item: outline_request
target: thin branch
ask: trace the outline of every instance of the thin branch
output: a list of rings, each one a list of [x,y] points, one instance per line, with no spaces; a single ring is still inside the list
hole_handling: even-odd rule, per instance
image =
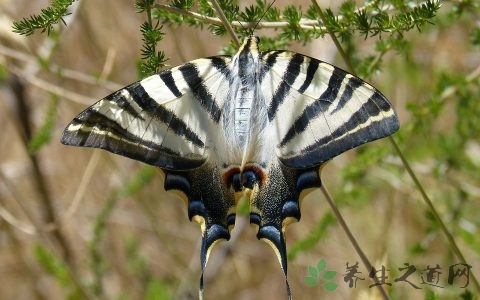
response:
[[[211,0],[212,5],[213,3],[214,8],[219,16],[221,21],[223,25],[227,30],[231,36],[237,47],[237,48],[240,47],[240,42],[232,26],[226,17],[226,16],[218,2],[215,0]]]
[[[195,12],[178,8],[170,5],[160,4],[154,4],[153,7],[159,9],[199,20],[209,24],[218,25],[223,25],[225,24],[222,19],[208,16]],[[286,21],[269,21],[251,22],[247,22],[236,20],[228,23],[233,27],[242,28],[254,28],[258,29],[267,28],[276,28],[274,29],[289,27],[290,23]],[[321,26],[321,20],[315,20],[303,18],[299,22],[298,26],[303,29],[310,30],[327,30],[326,26]],[[366,5],[358,8],[353,13],[358,13],[373,6],[378,5],[377,1],[372,1]],[[386,4],[378,8],[382,11],[387,12],[394,11],[395,7],[390,4]],[[339,15],[337,20],[341,20],[345,17]],[[421,2],[416,6],[421,6],[427,2]],[[372,11],[370,15],[376,15],[376,11]],[[211,1],[215,5],[216,1]]]
[[[63,215],[60,215],[57,222],[48,223],[43,225],[34,225],[26,224],[17,219],[7,211],[0,206],[0,216],[13,226],[22,231],[28,234],[34,235],[42,232],[44,233],[58,230],[71,220],[76,211],[77,211],[90,180],[93,176],[95,167],[98,163],[100,156],[100,152],[95,151],[92,155],[81,179],[76,192],[71,203],[70,204]],[[103,82],[109,75],[112,69],[115,55],[115,51],[109,50],[104,64],[100,78],[97,81]],[[28,214],[28,210],[18,202],[23,209],[24,213]],[[41,81],[42,87],[48,87],[48,83]],[[49,86],[55,91],[54,86]],[[26,76],[23,78],[27,78],[30,76]],[[67,95],[63,94],[64,98]],[[30,220],[34,220],[31,217]]]
[[[5,186],[22,210],[24,214],[28,217],[30,224],[19,220],[4,207],[0,204],[0,217],[4,219],[8,223],[19,230],[30,235],[38,235],[38,234],[50,232],[58,230],[63,227],[67,223],[73,219],[73,216],[77,211],[84,196],[87,187],[92,177],[93,177],[95,168],[99,161],[100,153],[102,152],[94,151],[91,157],[78,186],[78,188],[70,204],[64,214],[60,215],[57,222],[52,222],[45,224],[35,224],[34,218],[30,214],[28,209],[23,205],[15,191],[11,185],[7,185]],[[0,169],[0,178],[4,183],[8,183],[8,182]]]
[[[57,74],[61,74],[61,77],[97,86],[100,84],[107,89],[113,91],[119,90],[123,86],[119,84],[111,81],[105,80],[106,76],[103,76],[106,70],[102,70],[102,75],[100,78],[84,73],[74,70],[62,67],[55,64],[48,64],[48,70],[52,73]],[[0,45],[0,54],[9,57],[27,64],[38,63],[38,59],[32,56],[22,52]],[[106,71],[111,72],[108,69],[111,64],[112,60],[112,55],[115,54],[114,50],[109,49],[107,53],[106,62],[104,65],[104,69],[107,68]],[[24,78],[25,71],[23,70],[16,69],[19,74],[21,73]],[[32,77],[36,77],[33,73],[28,75]],[[38,87],[42,88],[41,86]]]
[[[329,28],[326,28],[326,29],[328,33],[331,37],[336,47],[343,59],[347,65],[348,69],[353,70],[353,66],[347,56],[345,52],[341,46],[333,31]],[[326,23],[326,18],[322,10],[316,1],[317,0],[312,0],[311,2],[315,7],[323,23]]]
[[[425,203],[426,203],[447,239],[457,257],[464,263],[466,263],[465,257],[464,257],[452,235],[447,228],[434,206],[429,196],[413,171],[398,145],[392,136],[387,137],[401,160],[403,165],[420,193]],[[337,48],[348,67],[349,71],[353,74],[355,74],[355,69],[351,63],[349,57],[348,58],[334,33],[327,29]],[[324,15],[316,0],[312,0],[312,1],[324,23],[326,23]],[[471,277],[477,290],[480,290],[480,285],[472,271],[471,273]],[[477,68],[471,75],[471,80],[480,76],[480,69]],[[441,96],[446,97],[454,93],[454,90],[443,93],[445,94]]]
[[[51,231],[56,229],[56,227],[62,227],[73,219],[74,214],[77,212],[81,202],[84,197],[85,193],[94,174],[95,169],[100,159],[101,155],[101,151],[94,151],[86,167],[82,177],[78,185],[78,187],[73,199],[68,207],[65,211],[65,213],[59,216],[59,221],[55,224],[47,224],[41,228],[44,231]]]
[[[40,166],[40,160],[37,154],[33,153],[28,153],[28,142],[31,138],[31,132],[29,128],[32,126],[31,114],[29,114],[25,90],[25,86],[24,81],[14,78],[11,88],[16,98],[16,103],[18,108],[24,110],[19,112],[16,123],[20,133],[24,147],[28,154],[29,161],[32,167],[32,177],[36,186],[39,200],[44,209],[43,222],[50,223],[56,223],[58,219],[47,182]],[[84,299],[90,299],[90,295],[81,282],[80,277],[76,270],[74,254],[68,239],[62,231],[58,229],[48,234],[44,233],[42,234],[47,240],[54,239],[58,248],[62,250],[62,255],[60,255],[65,264],[71,280]],[[37,49],[38,55],[42,61],[49,62],[50,58],[58,43],[61,39],[54,39],[47,37]],[[17,73],[25,75],[26,73],[31,80],[41,70],[40,65],[36,60],[28,63],[20,70]],[[78,10],[82,1],[78,1],[71,7],[69,16],[63,19],[64,24],[67,25],[75,20]],[[49,247],[56,251],[57,247]]]
[[[453,95],[457,92],[458,88],[455,86],[450,86],[444,90],[440,96],[440,99],[445,99]],[[466,83],[470,83],[480,77],[480,64],[476,69],[466,76]]]
[[[326,187],[322,183],[321,190],[336,217],[337,220],[342,228],[346,234],[349,240],[365,266],[368,270],[372,270],[373,266],[356,240],[345,221],[342,215],[338,209]],[[378,288],[384,299],[389,299],[389,297],[382,285],[377,285]],[[375,273],[375,278],[377,278],[376,275]]]
[[[52,54],[60,40],[61,39],[54,39],[48,36],[47,36],[37,48],[36,52],[40,60],[49,62]],[[76,1],[70,5],[69,14],[63,17],[61,24],[53,24],[52,27],[58,30],[60,37],[60,34],[68,29],[70,24],[74,21],[76,17],[82,1]],[[41,66],[36,61],[28,64],[24,67],[24,71],[28,74],[37,74],[41,70]]]
[[[30,84],[47,92],[55,94],[63,98],[68,99],[74,102],[85,105],[91,105],[92,103],[91,98],[84,96],[74,92],[68,90],[44,80],[38,78],[34,75],[30,75],[25,73],[21,70],[15,67],[10,66],[8,69],[11,73],[21,78]]]
[[[55,254],[56,256],[61,257],[60,253],[58,253],[58,249],[54,245],[53,241],[54,237],[50,234],[41,230],[42,226],[38,224],[34,217],[27,208],[23,205],[23,201],[21,201],[18,191],[13,184],[10,183],[7,176],[5,176],[0,167],[0,178],[4,185],[5,189],[12,197],[16,202],[27,218],[29,220],[30,224],[25,223],[12,215],[0,203],[0,217],[15,228],[27,234],[38,234]],[[83,298],[88,300],[92,298],[89,293],[78,278],[75,271],[71,266],[67,264],[66,268],[73,283],[80,292]]]
[[[15,272],[15,270],[22,270],[22,273],[28,274],[27,280],[22,279],[23,284],[27,283],[30,286],[23,286],[24,291],[28,290],[34,292],[30,297],[37,300],[47,300],[52,297],[46,293],[44,287],[38,283],[43,277],[42,270],[39,270],[38,266],[35,261],[32,260],[30,251],[23,251],[25,246],[24,240],[16,235],[14,228],[10,228],[7,226],[2,226],[2,235],[6,235],[10,240],[4,240],[8,243],[10,251],[15,258],[16,256],[16,261],[9,259],[11,267],[9,268],[4,264],[3,267],[5,274],[10,274],[9,269]]]
[[[39,232],[34,216],[30,212],[21,200],[20,194],[14,185],[10,181],[8,177],[3,172],[0,167],[0,182],[2,183],[2,187],[5,191],[18,206],[28,220],[30,224],[20,220],[7,210],[7,209],[0,201],[0,217],[6,222],[18,230],[27,234],[31,235],[35,234]]]
[[[155,4],[154,7],[158,9],[179,14],[199,20],[210,24],[217,25],[224,25],[221,19],[207,16],[199,13],[185,10],[177,8],[172,6],[161,4]],[[289,23],[285,21],[267,22],[269,21],[253,22],[246,22],[236,20],[229,22],[230,26],[241,28],[255,28],[259,29],[264,28],[279,28],[288,27]],[[326,29],[323,27],[319,27],[319,23],[318,20],[314,20],[302,19],[299,24],[300,27],[304,29]]]
[[[362,249],[359,245],[342,216],[336,205],[333,201],[327,189],[322,184],[321,189],[337,219],[347,236],[355,250],[360,257],[363,263],[367,267],[367,271],[372,269],[372,265]],[[327,30],[332,38],[342,57],[346,58],[346,55],[339,43],[334,34],[328,27]],[[322,10],[315,0],[311,0],[312,3],[316,8],[319,15],[325,24],[325,17]],[[378,285],[379,290],[385,300],[390,298],[382,285]],[[353,68],[349,60],[346,60],[347,65],[349,68]]]
[[[415,185],[421,194],[430,211],[446,237],[449,243],[452,247],[455,254],[461,261],[461,262],[466,264],[467,262],[463,254],[457,244],[453,236],[448,229],[437,211],[433,203],[420,182],[400,149],[398,145],[392,136],[388,136],[389,140],[402,161],[404,166]],[[478,281],[473,272],[469,272],[471,277],[477,290],[480,291],[480,285]]]
[[[44,212],[42,217],[45,223],[55,223],[57,219],[51,195],[47,181],[42,172],[40,160],[37,154],[28,151],[28,143],[32,138],[32,131],[31,129],[32,119],[27,100],[25,84],[17,77],[13,77],[10,86],[15,98],[16,110],[16,124],[20,134],[22,144],[25,148],[32,170],[31,174],[38,194],[38,199],[44,208]],[[58,243],[58,245],[63,251],[63,258],[70,266],[74,267],[74,262],[70,245],[67,238],[59,229],[51,233]]]

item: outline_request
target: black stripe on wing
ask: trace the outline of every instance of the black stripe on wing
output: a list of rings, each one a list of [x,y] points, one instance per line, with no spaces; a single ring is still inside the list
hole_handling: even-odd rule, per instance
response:
[[[311,59],[307,68],[307,71],[305,80],[301,87],[300,87],[298,91],[301,93],[304,93],[311,83],[314,77],[316,72],[317,72],[320,61],[319,61],[315,59]]]
[[[279,55],[282,53],[287,52],[283,50],[274,50],[276,51],[262,52],[261,55],[261,59],[264,63],[260,71],[260,81],[262,81],[266,73],[270,71],[271,69],[275,64]]]
[[[311,121],[317,117],[320,114],[328,110],[328,109],[337,99],[339,90],[346,75],[346,72],[335,67],[329,81],[327,87],[320,97],[314,102],[306,107],[300,116],[296,119],[283,138],[279,145],[279,146],[283,147],[297,135],[305,131],[308,127]],[[319,61],[314,59],[310,59],[310,62],[307,68],[307,74],[306,79],[299,90],[300,93],[304,92],[308,87],[306,83],[310,84],[314,76],[314,72],[318,69]],[[342,105],[351,98],[354,86],[350,88],[346,88],[344,93],[343,93],[340,101]],[[341,105],[339,104],[336,109]]]
[[[300,116],[296,119],[283,138],[278,146],[282,147],[291,141],[294,137],[303,132],[307,129],[311,121],[315,118],[321,113],[327,111],[329,107],[332,103],[327,101],[315,101],[304,109]]]
[[[214,98],[205,85],[204,80],[200,76],[199,72],[195,64],[187,63],[179,67],[179,69],[193,94],[195,95],[196,99],[210,115],[210,118],[217,123],[218,123],[221,116],[221,109],[217,104]]]
[[[340,110],[344,108],[344,107],[351,98],[355,90],[363,85],[363,81],[359,78],[354,76],[350,76],[352,77],[349,77],[347,82],[346,82],[344,90],[342,94],[339,99],[335,108],[331,113],[332,114],[333,114]],[[339,72],[339,69],[335,67],[334,74]],[[344,79],[346,74],[344,71],[340,71],[344,73],[343,76]],[[337,89],[335,97],[339,94]]]
[[[294,54],[290,60],[286,69],[282,77],[282,80],[280,84],[274,94],[269,107],[268,108],[268,117],[271,122],[274,118],[279,107],[283,102],[288,94],[300,72],[300,68],[303,62],[305,57],[299,54]]]
[[[351,115],[349,119],[345,121],[343,125],[329,135],[314,142],[300,151],[300,153],[290,157],[281,157],[280,159],[287,167],[302,168],[309,167],[320,164],[348,150],[368,142],[388,136],[398,130],[399,126],[398,120],[391,106],[386,98],[377,91],[368,100],[358,111]]]
[[[162,79],[165,84],[166,87],[178,98],[182,96],[182,94],[179,90],[176,84],[172,74],[171,70],[167,70],[160,73],[159,74],[160,78]]]
[[[153,118],[158,120],[165,124],[178,136],[184,137],[188,141],[199,147],[203,147],[204,145],[203,141],[193,132],[185,122],[177,117],[175,113],[160,105],[148,94],[142,86],[140,81],[125,88],[130,94],[134,101],[147,113]]]
[[[212,66],[218,71],[224,75],[226,79],[230,82],[232,79],[231,71],[228,67],[227,62],[229,62],[231,57],[227,56],[213,56],[208,58],[211,62]]]
[[[144,120],[144,119],[138,111],[133,108],[133,107],[127,98],[128,98],[121,94],[125,92],[129,93],[123,89],[122,89],[110,95],[103,99],[103,101],[109,101],[111,106],[112,105],[120,107],[119,108],[127,113],[132,116],[139,119]]]
[[[119,124],[102,114],[91,108],[89,108],[76,117],[69,125],[62,134],[61,141],[63,144],[70,145],[99,148],[107,150],[111,152],[166,169],[185,170],[196,168],[202,165],[206,160],[199,155],[188,157],[183,157],[175,151],[164,147],[151,141],[142,140],[140,137],[129,132]]]

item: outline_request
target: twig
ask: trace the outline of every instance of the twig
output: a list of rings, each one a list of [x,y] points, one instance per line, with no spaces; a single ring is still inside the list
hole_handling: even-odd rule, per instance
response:
[[[17,194],[11,185],[7,185],[8,180],[7,179],[0,170],[0,178],[7,186],[5,186],[21,208],[24,214],[26,214],[29,220],[30,224],[21,221],[12,215],[8,210],[0,205],[0,216],[8,223],[24,233],[31,235],[38,235],[36,234],[51,232],[59,229],[66,223],[70,221],[77,210],[82,199],[88,183],[93,176],[95,168],[99,160],[101,152],[94,151],[81,179],[74,197],[64,214],[59,217],[57,222],[51,222],[43,225],[37,224],[33,225],[35,222],[33,216],[31,216],[28,209],[23,205],[18,196],[14,196]]]
[[[35,153],[29,153],[28,148],[28,143],[31,139],[32,135],[30,127],[32,123],[30,111],[29,111],[25,94],[25,85],[18,79],[15,77],[10,85],[14,93],[17,107],[18,128],[20,129],[23,144],[27,152],[32,168],[32,174],[40,200],[45,209],[44,221],[47,223],[56,223],[56,216],[54,210],[54,206],[52,202],[45,178],[41,170],[39,159]],[[58,242],[63,251],[64,259],[73,265],[70,246],[64,235],[59,231],[53,231],[52,234]]]
[[[155,4],[154,7],[158,9],[167,11],[179,14],[197,19],[213,25],[224,25],[221,19],[207,16],[199,13],[185,10],[177,8],[172,6],[161,4]],[[279,28],[288,27],[290,24],[286,21],[282,21],[270,22],[266,21],[256,22],[246,22],[235,20],[229,23],[232,27],[245,28],[254,28],[257,24],[256,28],[260,29],[263,28]],[[299,24],[300,27],[304,29],[324,29],[324,27],[319,27],[318,20],[314,20],[302,19]]]
[[[2,235],[5,235],[11,239],[6,241],[9,245],[10,251],[15,258],[16,256],[16,261],[10,258],[9,260],[13,266],[12,265],[13,270],[20,270],[28,275],[26,280],[22,278],[23,285],[27,284],[30,286],[24,286],[23,289],[28,290],[33,292],[32,298],[38,300],[46,300],[52,297],[46,293],[42,286],[38,284],[39,280],[43,277],[43,275],[34,261],[30,257],[30,253],[27,251],[23,251],[24,241],[15,234],[14,229],[7,226],[5,228],[1,228],[2,230]],[[8,274],[7,266],[3,265],[4,272]]]
[[[73,216],[78,209],[82,200],[84,197],[85,192],[94,174],[95,169],[100,159],[101,155],[101,151],[93,151],[89,161],[81,179],[78,185],[78,187],[73,199],[63,215],[62,214],[59,218],[58,226],[62,226],[71,220],[72,220]],[[42,229],[48,231],[53,229],[54,224],[48,224]]]
[[[74,70],[62,67],[55,64],[49,64],[47,67],[50,72],[54,74],[60,74],[61,77],[97,86],[100,84],[107,89],[111,91],[115,91],[120,89],[123,85],[104,79],[107,77],[102,75],[99,80],[99,77],[94,76]],[[28,64],[38,62],[38,59],[25,53],[0,45],[0,54]],[[106,62],[112,62],[112,58],[115,54],[114,50],[108,50],[106,60]],[[27,75],[24,70],[18,68],[14,69],[17,76],[21,75],[23,77]],[[47,86],[39,79],[41,83],[37,87],[41,88]],[[36,74],[27,74],[31,77],[36,77]],[[103,68],[108,68],[108,64],[106,63]],[[104,73],[108,70],[102,70],[102,74]],[[8,70],[13,67],[7,66]],[[111,72],[111,69],[107,71]]]
[[[57,95],[63,98],[68,99],[73,102],[85,105],[92,105],[92,99],[68,90],[61,87],[48,82],[37,77],[24,72],[16,67],[10,66],[8,68],[11,73],[21,78],[33,86],[37,87],[43,90]]]
[[[345,221],[342,215],[338,209],[326,187],[322,183],[321,190],[328,202],[340,225],[346,234],[352,245],[362,261],[362,262],[368,270],[372,270],[373,266],[356,240]],[[384,299],[389,299],[389,297],[382,285],[377,285],[378,288]],[[375,273],[375,278],[377,278],[376,275]]]
[[[38,197],[44,209],[45,213],[43,217],[45,223],[55,223],[57,220],[51,195],[47,185],[46,179],[41,170],[39,158],[36,153],[28,153],[28,142],[31,138],[31,128],[32,123],[29,112],[25,91],[24,81],[20,81],[17,77],[12,80],[11,88],[16,98],[16,102],[18,109],[18,122],[15,122],[21,134],[23,145],[28,154],[29,161],[32,167],[32,177],[38,193]],[[83,298],[90,299],[89,295],[82,284],[79,276],[76,272],[74,256],[69,243],[62,231],[57,229],[48,234],[42,234],[48,240],[52,238],[57,242],[56,247],[49,247],[54,250],[61,249],[62,255],[59,255],[64,261],[71,280],[74,285],[78,290]],[[46,38],[38,48],[37,52],[41,60],[48,62],[56,45],[60,39],[54,39]],[[21,74],[29,74],[33,78],[41,69],[38,61],[32,61],[24,66],[22,70],[17,73]],[[71,6],[70,15],[64,18],[63,23],[68,24],[74,20],[79,7],[82,1],[78,1]]]
[[[55,255],[59,257],[61,256],[53,242],[54,236],[41,230],[42,226],[38,223],[28,209],[23,205],[23,201],[20,201],[19,193],[13,184],[11,184],[0,168],[0,178],[4,185],[6,191],[10,193],[25,215],[31,224],[27,224],[17,219],[4,208],[0,205],[0,217],[15,228],[29,234],[38,234],[55,254]],[[80,281],[74,270],[70,265],[66,265],[66,269],[73,283],[84,299],[92,299],[89,294]]]
[[[223,10],[219,4],[216,0],[211,0],[212,5],[213,3],[214,8],[219,16],[222,23],[225,27],[231,36],[237,47],[237,48],[240,47],[240,42],[232,26],[226,17],[226,16],[223,11]]]
[[[435,208],[430,198],[410,166],[410,165],[403,154],[398,145],[391,135],[389,136],[389,140],[402,161],[404,166],[415,185],[421,194],[430,211],[446,237],[449,243],[452,247],[455,254],[461,261],[461,262],[466,264],[467,262],[464,256],[453,237]],[[480,285],[478,281],[473,272],[470,272],[470,276],[477,290],[480,291]]]
[[[445,99],[455,94],[458,89],[456,86],[450,86],[444,90],[440,96],[440,99]],[[474,80],[480,77],[480,64],[476,69],[466,76],[466,82],[469,83],[470,83]]]
[[[467,263],[462,252],[461,252],[452,235],[447,228],[434,206],[430,198],[425,191],[425,190],[413,171],[398,145],[392,136],[388,136],[388,138],[398,156],[401,158],[402,163],[418,190],[421,194],[424,201],[426,203],[447,239],[457,257],[464,263]],[[355,74],[355,69],[346,55],[334,33],[327,28],[328,31],[342,57],[347,65],[349,70],[353,74]],[[322,18],[325,24],[325,18],[321,9],[316,1],[317,0],[312,0],[312,2],[316,7],[320,17]],[[470,81],[480,76],[480,66],[473,73],[469,75]],[[480,285],[473,273],[471,272],[471,277],[476,289],[480,291]],[[456,91],[452,89],[443,92],[442,97],[447,97]]]
[[[219,25],[226,24],[219,18],[211,17],[195,12],[181,9],[173,6],[162,4],[154,4],[153,7],[162,10],[178,14],[196,19],[210,24]],[[266,28],[284,28],[290,26],[290,23],[286,21],[269,21],[251,22],[247,22],[236,20],[228,23],[233,27],[244,28],[255,28],[259,29]],[[321,20],[315,20],[303,18],[299,21],[298,26],[303,29],[310,30],[318,29],[321,30],[326,30],[327,28],[321,24]],[[370,7],[378,4],[377,1],[373,1],[364,6],[358,8],[353,12],[357,13]],[[382,11],[392,11],[396,8],[388,3],[378,8]],[[340,21],[344,18],[341,14],[337,17]],[[421,6],[426,2],[422,2],[416,6]],[[371,12],[372,15],[378,14],[375,12]]]
[[[15,228],[25,233],[33,235],[38,232],[34,217],[20,199],[21,199],[18,191],[8,178],[3,172],[0,167],[0,180],[3,184],[2,187],[10,196],[19,207],[26,217],[30,223],[30,224],[22,221],[17,218],[7,210],[7,208],[3,206],[0,201],[0,217],[6,222]],[[30,225],[34,223],[35,225]]]
[[[360,257],[363,263],[367,268],[367,270],[372,270],[372,265],[371,263],[349,229],[340,212],[336,206],[326,188],[323,184],[321,188],[323,194],[324,194],[341,226],[347,235],[355,250]],[[336,38],[333,32],[328,28],[327,29],[328,32],[342,56],[342,57],[346,58],[346,55],[341,46],[339,42]],[[325,24],[325,17],[322,10],[316,1],[317,0],[311,0],[312,4],[315,6],[320,17]],[[390,298],[382,285],[378,285],[379,290],[385,300]],[[353,67],[348,59],[346,63],[349,68],[353,69]],[[376,279],[376,273],[375,276]]]

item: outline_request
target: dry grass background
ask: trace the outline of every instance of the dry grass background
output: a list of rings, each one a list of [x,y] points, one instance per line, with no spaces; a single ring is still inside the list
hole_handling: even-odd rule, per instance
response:
[[[144,17],[132,8],[133,1],[82,1],[67,29],[61,32],[59,45],[48,50],[48,39],[39,34],[26,38],[9,33],[11,21],[38,12],[48,1],[2,0],[0,4],[1,64],[7,67],[7,79],[0,84],[0,176],[0,299],[64,299],[69,290],[45,271],[34,254],[36,245],[41,245],[58,257],[67,256],[73,273],[80,282],[91,283],[94,279],[94,270],[102,266],[92,264],[91,242],[94,236],[94,225],[107,200],[142,168],[142,164],[98,150],[65,147],[58,142],[60,134],[66,124],[88,104],[137,79],[136,61],[140,54],[141,43],[138,29]],[[159,279],[175,300],[196,298],[199,273],[198,253],[200,238],[198,224],[188,222],[185,204],[173,195],[164,191],[162,173],[158,171],[151,182],[134,195],[120,198],[106,222],[105,233],[98,245],[105,273],[103,279],[103,299],[144,299],[147,277]],[[443,267],[442,281],[446,286],[447,266],[459,261],[453,257],[443,236],[439,231],[428,235],[427,229],[431,224],[420,196],[392,151],[391,162],[401,171],[395,172],[372,165],[367,165],[369,189],[376,191],[368,202],[343,204],[341,210],[364,250],[377,268],[383,265],[394,272],[406,262],[417,265],[417,273],[408,279],[419,284],[421,270],[437,263]],[[415,73],[421,76],[415,86],[402,65],[403,58],[391,54],[386,57],[384,71],[371,79],[392,101],[399,113],[402,124],[408,124],[411,117],[405,107],[407,101],[426,99],[440,69],[448,69],[459,74],[467,74],[480,64],[480,54],[468,46],[468,32],[460,26],[431,28],[425,32],[411,31],[412,48],[410,60],[425,70]],[[206,295],[208,299],[284,299],[286,294],[281,271],[271,249],[255,238],[256,230],[248,225],[234,231],[235,242],[221,244],[213,251],[207,269]],[[337,225],[329,227],[324,239],[289,262],[289,279],[296,299],[374,299],[379,297],[366,280],[359,281],[357,289],[348,289],[344,283],[345,264],[360,261],[342,230]],[[165,28],[166,36],[160,46],[171,59],[167,62],[173,66],[191,59],[215,54],[229,40],[198,29],[177,27]],[[32,156],[26,149],[24,124],[17,116],[20,90],[30,113],[29,128],[35,133],[45,119],[52,90],[46,83],[61,88],[52,140]],[[320,191],[314,191],[303,202],[302,221],[291,226],[287,233],[287,244],[291,246],[306,236],[321,217],[330,210]],[[336,278],[341,288],[330,294],[306,285],[307,267],[315,264],[324,257],[330,269],[340,271]],[[334,196],[350,187],[339,185],[339,171],[356,157],[352,151],[335,159],[323,169],[322,180]],[[426,157],[414,165],[414,169],[434,199],[443,199],[441,185],[432,175],[431,162]],[[293,45],[293,50],[331,62],[335,61],[336,53],[330,40],[326,39],[307,46]],[[424,298],[425,290],[415,290],[406,283],[396,283],[391,287],[398,298]],[[45,50],[50,53],[51,64],[60,66],[65,76],[40,68],[35,57]],[[457,240],[476,274],[480,270],[479,251]],[[479,203],[470,203],[464,219],[477,225]],[[433,289],[441,299],[455,298],[461,291],[457,286],[451,289]],[[109,82],[85,83],[78,75],[101,76]],[[427,251],[413,255],[409,250],[415,243],[424,243]],[[450,218],[449,208],[439,201],[434,201],[442,215]],[[401,143],[406,152],[416,147],[407,137]],[[479,160],[478,139],[472,149],[472,158]],[[52,220],[49,211],[55,212],[56,230],[48,230]],[[453,130],[448,124],[440,122],[437,130]],[[388,141],[378,141],[376,146],[390,148]],[[361,48],[368,52],[371,42]],[[478,200],[478,192],[468,196]],[[77,72],[70,79],[68,70]],[[368,276],[368,271],[362,269],[363,278]],[[336,7],[334,1],[323,4]]]

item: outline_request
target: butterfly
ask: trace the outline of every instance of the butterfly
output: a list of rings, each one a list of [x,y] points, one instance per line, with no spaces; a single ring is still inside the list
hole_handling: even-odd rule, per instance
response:
[[[330,159],[354,147],[390,135],[399,129],[398,119],[389,101],[376,89],[359,78],[334,66],[311,57],[283,50],[260,52],[258,37],[251,36],[246,38],[236,54],[232,56],[216,56],[194,60],[143,79],[115,92],[94,104],[75,117],[63,132],[61,143],[68,145],[99,148],[158,167],[165,173],[164,189],[181,191],[188,202],[188,218],[200,224],[202,235],[200,258],[202,274],[200,281],[200,297],[203,297],[203,273],[212,247],[221,240],[228,240],[235,221],[236,204],[242,195],[247,195],[250,200],[250,222],[258,227],[257,237],[267,242],[275,251],[286,279],[288,298],[291,294],[287,279],[287,263],[284,233],[287,225],[300,220],[300,194],[303,190],[321,186],[319,168]]]

